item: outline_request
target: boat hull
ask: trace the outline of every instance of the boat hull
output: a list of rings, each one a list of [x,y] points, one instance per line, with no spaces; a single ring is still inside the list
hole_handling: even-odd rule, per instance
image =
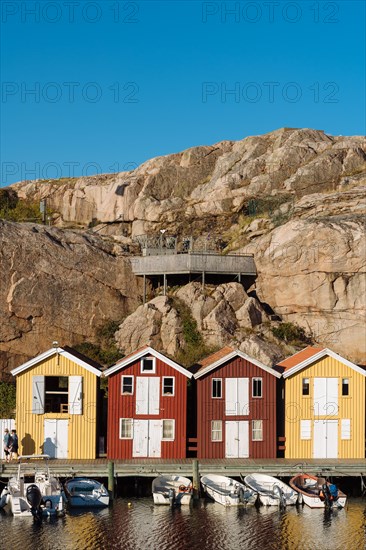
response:
[[[222,476],[210,475],[212,476],[203,476],[201,479],[201,483],[207,495],[216,502],[224,506],[239,506],[254,505],[257,499],[257,494],[249,490],[241,483],[237,482],[233,479]],[[241,489],[241,495],[238,490],[238,489]]]
[[[318,497],[314,497],[302,494],[303,500],[305,504],[311,508],[325,508],[325,502]],[[337,508],[344,508],[346,504],[347,497],[340,497],[335,501],[333,502],[332,507]]]
[[[244,477],[245,484],[254,491],[258,491],[258,497],[261,504],[265,506],[281,506],[281,500],[279,497],[278,489],[282,490],[282,495],[286,506],[296,505],[298,501],[298,493],[292,488],[277,478],[263,474],[254,474]]]
[[[108,491],[105,488],[100,482],[89,478],[73,478],[73,479],[66,481],[64,485],[65,494],[69,507],[104,507],[108,506],[110,500]]]
[[[325,479],[309,474],[300,474],[293,477],[290,481],[290,486],[299,493],[299,500],[311,508],[325,508],[327,505],[324,498],[321,498],[319,493],[324,483],[329,484]],[[338,508],[345,508],[347,497],[342,491],[338,490],[338,499],[331,501],[331,507]]]
[[[153,500],[155,505],[190,505],[192,498],[192,485],[190,480],[185,477],[177,475],[161,475],[153,480],[152,487]]]
[[[159,505],[167,505],[167,506],[171,505],[171,502],[169,498],[166,494],[158,492],[154,492],[156,493],[153,493],[153,498],[154,504]],[[192,494],[188,493],[178,493],[175,497],[175,504],[182,505],[190,505],[190,504],[192,500]]]

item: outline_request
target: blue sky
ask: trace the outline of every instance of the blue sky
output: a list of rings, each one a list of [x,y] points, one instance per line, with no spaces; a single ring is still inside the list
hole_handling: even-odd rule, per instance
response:
[[[330,134],[365,134],[365,3],[361,1],[299,1],[187,2],[137,1],[71,1],[6,2],[1,2],[1,186],[23,179],[66,177],[116,171],[133,168],[151,157],[176,152],[195,145],[211,144],[224,139],[238,140],[250,135],[261,134],[284,126],[323,129]]]

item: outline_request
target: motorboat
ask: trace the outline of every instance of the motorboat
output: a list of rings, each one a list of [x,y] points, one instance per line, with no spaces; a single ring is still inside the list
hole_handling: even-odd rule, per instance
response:
[[[43,516],[59,516],[64,514],[64,508],[62,488],[57,478],[50,473],[49,465],[48,461],[50,456],[44,455],[24,455],[19,457],[19,461],[17,475],[10,478],[0,497],[0,506],[4,511],[12,514],[16,517],[20,517],[31,516],[35,518],[40,518]]]
[[[247,487],[242,483],[228,477],[220,475],[211,474],[209,475],[205,475],[201,477],[201,483],[207,495],[220,504],[227,506],[251,505],[255,504],[257,497],[257,493]]]
[[[103,484],[93,479],[82,477],[76,477],[65,481],[64,488],[66,498],[70,507],[101,507],[109,505],[109,493]]]
[[[339,508],[344,508],[347,498],[348,497],[333,484],[332,484],[323,477],[319,477],[304,473],[294,476],[290,481],[290,485],[292,489],[298,492],[300,500],[301,500],[307,505],[312,508],[331,508],[335,506]]]
[[[258,493],[260,504],[267,506],[276,506],[285,507],[288,505],[295,505],[298,500],[298,493],[287,484],[276,478],[268,475],[256,473],[245,476],[244,481],[245,485]]]
[[[175,475],[160,475],[153,480],[152,485],[152,491],[154,504],[161,505],[189,505],[191,502],[193,489],[191,481],[186,477]]]

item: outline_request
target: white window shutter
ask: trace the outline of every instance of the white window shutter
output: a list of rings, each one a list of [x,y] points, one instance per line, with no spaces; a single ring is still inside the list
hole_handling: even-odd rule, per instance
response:
[[[228,416],[233,416],[237,415],[237,378],[226,378],[225,383],[225,414]]]
[[[69,395],[69,413],[72,414],[78,414],[78,415],[82,414],[82,382],[83,376],[69,376],[69,387],[68,391]]]
[[[341,439],[344,440],[350,440],[351,438],[351,420],[349,419],[342,419],[341,422]]]
[[[45,389],[45,381],[44,376],[40,375],[36,375],[32,377],[32,414],[44,414]]]
[[[236,414],[243,415],[249,415],[249,378],[238,378],[238,397],[239,409]]]
[[[300,423],[300,439],[305,440],[310,440],[311,438],[311,420],[301,420]]]
[[[149,399],[148,414],[160,414],[160,377],[149,377]]]

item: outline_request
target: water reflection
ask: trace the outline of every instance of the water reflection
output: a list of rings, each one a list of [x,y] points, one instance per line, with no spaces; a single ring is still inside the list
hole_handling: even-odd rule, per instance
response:
[[[41,525],[34,524],[31,518],[15,518],[0,515],[0,528],[3,533],[11,533],[11,550],[52,550],[80,550],[119,549],[132,550],[197,549],[202,550],[225,549],[315,550],[361,550],[366,548],[365,524],[366,516],[365,501],[353,499],[346,510],[326,512],[322,509],[288,507],[283,513],[273,507],[263,508],[226,508],[212,502],[202,500],[190,507],[175,508],[154,506],[150,498],[136,499],[117,499],[111,508],[94,511],[72,511],[63,518],[45,520]],[[0,543],[0,548],[9,547]]]

